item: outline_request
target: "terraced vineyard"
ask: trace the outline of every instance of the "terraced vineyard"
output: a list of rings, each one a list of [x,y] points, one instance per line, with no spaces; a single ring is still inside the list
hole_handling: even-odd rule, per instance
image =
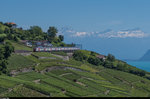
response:
[[[16,70],[21,68],[30,67],[34,66],[35,64],[35,62],[30,59],[27,58],[21,55],[12,54],[12,55],[13,56],[9,57],[8,62],[8,66],[7,66],[9,70]]]
[[[13,54],[9,59],[9,63],[8,68],[10,71],[13,70],[23,69],[29,67],[33,67],[33,71],[21,72],[21,71],[15,75],[13,76],[0,75],[0,97],[138,97],[143,97],[150,96],[150,80],[128,73],[102,67],[103,66],[94,66],[90,64],[82,62],[76,61],[73,59],[68,60],[70,61],[66,61],[58,59],[54,60],[55,59],[43,59],[42,61],[36,57],[32,56],[33,55],[25,56]],[[52,56],[51,54],[47,55],[47,53],[32,53],[38,56]]]

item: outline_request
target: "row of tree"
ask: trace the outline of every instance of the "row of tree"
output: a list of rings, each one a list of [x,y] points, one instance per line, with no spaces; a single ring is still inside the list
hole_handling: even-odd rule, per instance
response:
[[[25,30],[21,29],[23,28],[16,28],[17,25],[15,23],[15,28],[14,26],[13,28],[14,24],[11,24],[0,22],[0,34],[4,34],[3,35],[5,34],[6,37],[2,36],[5,38],[7,38],[7,39],[16,41],[21,40],[34,40],[38,41],[47,40],[50,42],[56,43],[60,43],[64,40],[64,36],[62,35],[58,35],[57,37],[58,32],[57,28],[53,26],[52,26],[48,28],[47,32],[43,32],[42,28],[38,26],[31,26],[29,29]]]

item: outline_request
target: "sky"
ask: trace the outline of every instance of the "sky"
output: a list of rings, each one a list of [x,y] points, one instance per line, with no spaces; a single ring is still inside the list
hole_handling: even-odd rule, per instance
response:
[[[0,0],[0,21],[5,22],[14,22],[19,26],[17,27],[22,27],[27,30],[31,26],[37,25],[42,27],[43,31],[47,31],[49,26],[55,26],[60,29],[63,27],[71,27],[70,32],[65,30],[64,34],[66,43],[70,43],[73,42],[82,44],[84,49],[93,50],[106,55],[110,53],[114,54],[118,59],[138,59],[150,48],[149,44],[150,40],[150,12],[150,0]],[[129,30],[128,33],[120,34],[122,30]],[[138,27],[141,31],[135,33],[134,29]],[[112,31],[108,31],[109,28]],[[72,35],[74,36],[67,36]]]

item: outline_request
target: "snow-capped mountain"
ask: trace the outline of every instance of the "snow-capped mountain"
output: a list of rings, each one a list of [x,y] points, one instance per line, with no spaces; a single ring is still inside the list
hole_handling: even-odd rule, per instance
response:
[[[108,29],[104,31],[98,32],[93,32],[77,31],[73,30],[72,28],[64,27],[65,28],[61,28],[59,31],[59,33],[65,35],[65,36],[74,37],[92,37],[107,38],[125,38],[129,37],[132,38],[130,37],[137,38],[141,38],[146,37],[149,35],[138,28],[131,29],[125,30],[121,30],[115,31],[111,29]]]

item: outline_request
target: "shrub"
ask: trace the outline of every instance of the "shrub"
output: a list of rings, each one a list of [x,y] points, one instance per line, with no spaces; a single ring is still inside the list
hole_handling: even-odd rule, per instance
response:
[[[96,66],[101,65],[103,64],[103,63],[101,59],[93,57],[89,57],[88,60],[88,62],[94,65],[98,65]]]
[[[115,56],[111,55],[113,54],[108,54],[107,59],[107,60],[111,61],[115,61]]]
[[[113,63],[111,62],[106,60],[104,63],[104,67],[109,68],[114,68]]]

